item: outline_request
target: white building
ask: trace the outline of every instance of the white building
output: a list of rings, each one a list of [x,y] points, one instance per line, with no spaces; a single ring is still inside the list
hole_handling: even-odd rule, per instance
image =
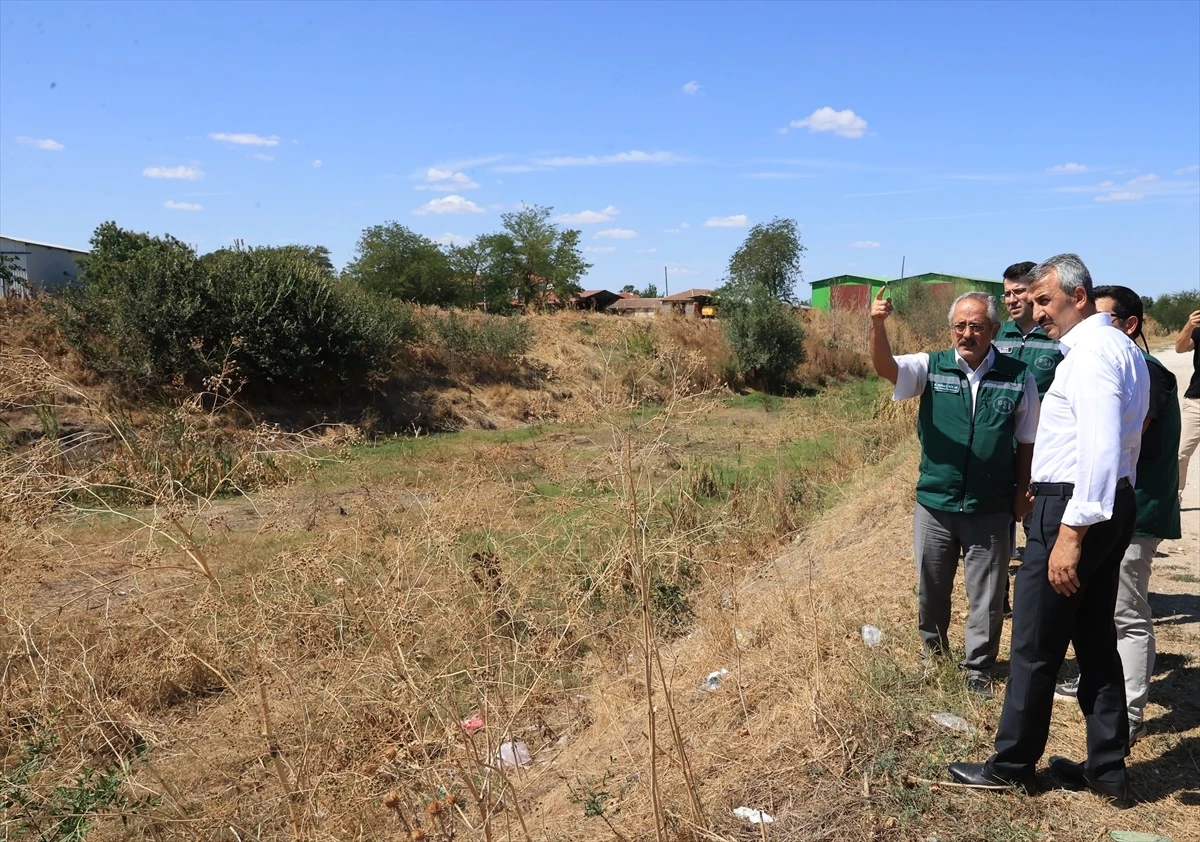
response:
[[[76,259],[88,253],[87,251],[4,235],[0,235],[0,256],[14,271],[17,282],[8,287],[0,279],[0,297],[7,295],[27,296],[32,293],[55,292],[75,279],[78,273]]]

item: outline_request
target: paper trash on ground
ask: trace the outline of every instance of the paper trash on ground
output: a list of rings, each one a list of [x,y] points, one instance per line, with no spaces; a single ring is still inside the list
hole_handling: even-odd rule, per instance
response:
[[[760,810],[749,808],[744,806],[733,809],[732,814],[739,818],[743,818],[753,824],[765,824],[774,822],[774,818],[765,812]]]

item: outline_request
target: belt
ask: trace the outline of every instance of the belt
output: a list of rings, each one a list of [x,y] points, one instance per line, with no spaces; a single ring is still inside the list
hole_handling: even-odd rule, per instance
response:
[[[1068,498],[1072,497],[1074,489],[1074,483],[1045,483],[1033,482],[1029,487],[1031,494],[1036,497],[1047,497]],[[1131,484],[1127,477],[1122,477],[1116,484],[1116,490],[1129,488]]]

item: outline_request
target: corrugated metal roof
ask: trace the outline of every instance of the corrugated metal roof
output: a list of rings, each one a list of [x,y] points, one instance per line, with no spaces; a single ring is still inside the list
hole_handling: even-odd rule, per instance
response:
[[[82,254],[90,253],[86,250],[83,250],[24,238],[0,234],[0,239],[5,239],[20,243],[61,250]]]
[[[878,277],[844,274],[810,282],[810,286],[815,287],[824,286],[835,283],[853,282],[872,283],[889,283],[890,279]]]

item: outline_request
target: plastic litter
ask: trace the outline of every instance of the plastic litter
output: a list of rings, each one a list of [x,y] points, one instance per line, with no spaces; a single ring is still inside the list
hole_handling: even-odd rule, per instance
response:
[[[469,734],[473,734],[482,728],[486,724],[480,714],[476,713],[460,721],[460,726]]]
[[[721,688],[723,680],[730,674],[727,669],[723,668],[709,674],[701,689],[708,692],[713,692]]]
[[[873,648],[879,646],[883,638],[883,631],[874,625],[867,624],[862,626],[861,631],[862,638],[868,647]]]
[[[746,648],[755,644],[756,640],[756,635],[754,631],[734,628],[734,637],[735,641],[739,647]]]
[[[958,715],[947,713],[934,713],[930,716],[934,722],[948,729],[968,733],[972,733],[976,730],[965,719]]]
[[[1147,833],[1132,831],[1122,831],[1116,830],[1110,832],[1109,837],[1116,842],[1175,842],[1171,837]]]
[[[521,741],[513,742],[502,743],[499,750],[499,758],[501,763],[506,766],[517,767],[529,765],[533,760],[527,745]]]
[[[774,822],[774,818],[763,811],[742,806],[735,808],[732,812],[734,816],[745,819],[752,824],[766,824]]]

